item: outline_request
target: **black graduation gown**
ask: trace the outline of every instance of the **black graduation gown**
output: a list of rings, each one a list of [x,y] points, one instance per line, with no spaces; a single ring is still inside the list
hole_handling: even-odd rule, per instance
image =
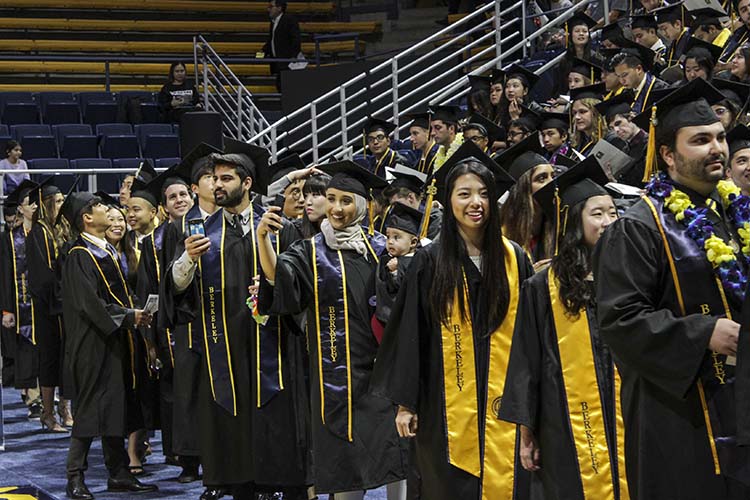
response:
[[[549,267],[523,282],[519,308],[500,413],[501,419],[528,427],[533,430],[541,451],[541,469],[531,475],[531,498],[549,500],[584,500],[578,464],[579,460],[569,419],[569,409],[563,377],[556,330],[550,301]],[[603,408],[607,442],[610,452],[609,460],[615,478],[617,463],[615,404],[613,363],[608,349],[599,336],[594,308],[587,308],[588,328],[582,335],[590,335],[599,396]],[[619,485],[615,484],[615,498],[619,498]]]
[[[391,257],[384,255],[379,264],[376,279],[376,318],[384,324],[387,323],[400,288],[404,280],[413,255],[398,257],[396,274],[395,277],[386,266]]]
[[[109,291],[108,282],[103,279],[96,264],[88,253],[75,248],[87,245],[80,237],[67,255],[62,274],[62,301],[66,335],[65,342],[65,361],[69,368],[75,393],[74,408],[75,423],[72,432],[73,436],[81,438],[104,436],[123,437],[135,429],[132,425],[127,402],[131,392],[130,352],[128,346],[128,330],[133,328],[134,316],[133,310],[119,305],[112,297]]]
[[[444,392],[440,320],[433,316],[429,300],[436,263],[437,245],[432,244],[417,252],[410,265],[409,271],[395,304],[379,351],[371,390],[399,405],[415,410],[419,418],[414,459],[422,479],[421,498],[432,500],[480,500],[480,479],[452,465],[448,460],[444,403]],[[481,275],[471,260],[467,258],[463,265],[466,275],[473,331],[478,407],[479,416],[485,415],[491,337],[488,333],[486,298],[480,290]],[[523,250],[514,244],[520,273],[518,278],[521,282],[534,273]],[[516,467],[516,481],[528,481],[519,461]],[[389,424],[396,428],[392,419]],[[485,438],[480,434],[480,443]]]
[[[368,300],[375,295],[375,281],[376,263],[371,255],[364,257],[351,250],[341,250],[346,273],[346,294],[348,302],[351,382],[353,442],[349,442],[337,436],[321,423],[321,412],[318,344],[310,331],[310,392],[313,468],[316,493],[330,493],[369,489],[404,479],[408,469],[407,444],[398,438],[394,424],[396,407],[386,400],[370,394],[368,390],[378,343],[372,333],[370,322],[373,312]],[[265,279],[261,279],[260,299],[264,310],[277,314],[294,315],[307,310],[308,331],[319,320],[315,316],[312,240],[301,240],[292,244],[277,260],[275,286],[271,286]]]
[[[28,339],[22,335],[18,334],[16,328],[9,329],[13,339],[11,342],[15,343],[14,362],[14,381],[16,389],[26,389],[38,387],[39,359],[38,348]],[[15,295],[13,268],[13,231],[3,232],[3,237],[0,241],[0,254],[2,258],[1,265],[4,271],[2,275],[3,279],[2,287],[3,291],[2,297],[3,299],[2,310],[10,312],[15,314],[17,297]],[[23,248],[16,248],[16,252],[26,252],[26,238],[24,238]],[[26,262],[28,271],[28,256]]]
[[[14,329],[6,328],[0,325],[0,351],[2,355],[3,368],[2,369],[2,379],[4,387],[10,387],[14,385],[14,362],[16,342]],[[0,309],[6,310],[7,298],[4,297],[8,293],[7,286],[10,272],[10,268],[5,264],[7,261],[4,255],[7,245],[0,243],[0,262],[4,264],[0,268]],[[5,230],[0,230],[0,242],[6,241],[9,232]]]
[[[640,200],[604,232],[593,254],[593,267],[597,288],[598,322],[601,335],[610,348],[622,379],[621,395],[625,430],[626,471],[631,499],[678,498],[682,500],[748,498],[749,493],[728,477],[716,475],[696,379],[713,365],[708,345],[716,320],[724,311],[713,311],[709,316],[696,313],[681,316],[675,287],[662,238],[646,201]],[[717,295],[715,279],[708,262],[701,260],[703,273],[693,272],[689,283],[683,284],[686,301],[692,300],[690,290]],[[722,222],[709,211],[709,217],[718,235],[726,240],[727,232]],[[699,207],[705,199],[682,188]],[[730,303],[735,318],[740,307]]]
[[[213,401],[206,358],[201,347],[202,359],[198,386],[198,430],[200,454],[204,472],[204,485],[227,485],[251,482],[272,487],[303,486],[309,483],[307,448],[304,437],[304,424],[297,419],[299,412],[306,413],[306,404],[297,400],[305,381],[298,378],[301,373],[295,360],[301,345],[296,338],[293,344],[282,341],[282,373],[285,389],[278,393],[261,408],[257,408],[256,389],[255,322],[246,303],[253,273],[253,253],[250,233],[244,236],[228,223],[225,238],[225,262],[231,262],[231,272],[227,272],[225,284],[227,333],[232,351],[232,369],[235,383],[237,403],[237,416],[233,416]],[[186,291],[180,294],[176,293],[170,265],[163,278],[160,308],[166,319],[168,325],[186,324],[195,320],[196,314],[201,308],[197,276]],[[202,328],[193,328],[193,342],[204,342]],[[184,252],[184,240],[175,245],[175,259]],[[282,327],[282,339],[290,337]],[[255,207],[257,216],[261,209]],[[223,212],[215,215],[223,217]]]
[[[39,382],[41,387],[55,387],[61,385],[62,340],[63,336],[62,327],[62,307],[55,294],[56,266],[56,247],[52,235],[39,223],[35,223],[27,237],[26,243],[28,267],[28,284],[33,303],[33,310],[37,344],[39,355]]]

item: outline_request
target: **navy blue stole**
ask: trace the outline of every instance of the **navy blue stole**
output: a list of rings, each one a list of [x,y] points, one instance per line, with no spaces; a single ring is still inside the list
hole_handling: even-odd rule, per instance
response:
[[[183,237],[186,238],[189,236],[189,231],[187,225],[189,220],[196,219],[204,219],[198,204],[196,202],[182,219],[181,224],[182,222],[181,230]],[[193,324],[192,322],[188,324],[188,348],[192,350],[195,349],[196,351],[200,349],[200,343],[193,343]]]
[[[170,223],[166,220],[155,229],[150,236],[150,244],[148,248],[144,248],[143,251],[148,251],[152,255],[155,268],[155,274],[157,281],[157,289],[161,279],[161,264],[159,259],[159,255],[163,247],[164,237],[166,230]],[[173,342],[171,332],[168,327],[165,331],[166,341],[170,356],[170,362],[173,369],[174,367],[174,361]]]
[[[321,418],[324,425],[336,436],[351,442],[353,438],[350,349],[349,340],[349,316],[348,311],[346,267],[340,250],[332,250],[326,244],[323,236],[321,232],[311,239],[314,282],[314,302],[316,322],[315,338],[317,343]],[[376,262],[385,247],[385,239],[382,234],[377,233],[367,240],[368,250]]]
[[[16,325],[16,333],[36,345],[35,331],[33,319],[33,305],[30,294],[28,290],[26,248],[26,231],[22,225],[14,229],[10,232],[12,257],[14,293],[16,309],[15,311]]]
[[[736,30],[730,37],[719,58],[719,62],[724,63],[729,63],[737,51],[743,44],[747,42],[750,31],[743,25]]]
[[[652,213],[662,236],[678,298],[682,311],[678,310],[672,311],[677,317],[693,314],[710,315],[716,317],[732,317],[727,298],[720,280],[713,270],[703,249],[699,248],[697,243],[687,235],[685,228],[664,205],[663,200],[646,198],[652,207]],[[733,444],[736,431],[734,387],[735,377],[735,367],[726,363],[727,356],[712,351],[701,367],[697,386],[706,421],[707,433],[717,472],[721,469],[728,471],[735,469],[737,447]],[[706,276],[710,276],[717,286],[695,286],[696,283],[705,283]],[[682,292],[689,287],[689,293]]]
[[[633,102],[631,106],[631,111],[639,115],[645,109],[643,109],[651,93],[654,84],[656,80],[652,74],[647,72],[645,76],[645,81],[643,86],[635,97]]]

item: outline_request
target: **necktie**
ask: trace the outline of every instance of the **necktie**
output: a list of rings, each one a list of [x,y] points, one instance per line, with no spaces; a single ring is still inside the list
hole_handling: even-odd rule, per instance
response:
[[[232,217],[233,222],[233,226],[242,234],[244,235],[244,231],[242,225],[242,216],[239,214],[234,214]]]

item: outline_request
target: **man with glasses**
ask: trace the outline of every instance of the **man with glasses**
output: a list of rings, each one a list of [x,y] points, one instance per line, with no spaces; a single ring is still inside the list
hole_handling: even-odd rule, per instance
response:
[[[397,164],[412,165],[409,161],[396,151],[390,148],[391,144],[390,134],[396,129],[396,125],[388,121],[377,119],[370,116],[363,127],[363,132],[365,144],[364,156],[360,163],[369,170],[380,177],[385,178],[385,168],[394,166]],[[370,155],[366,154],[369,148]]]

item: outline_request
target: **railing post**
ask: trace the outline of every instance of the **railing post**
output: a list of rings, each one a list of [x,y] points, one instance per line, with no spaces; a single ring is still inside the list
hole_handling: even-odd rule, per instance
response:
[[[527,12],[526,3],[524,0],[521,4],[521,29],[522,39],[524,42],[522,49],[523,58],[527,58],[527,45],[526,38],[527,32],[526,34],[527,18],[526,20]],[[498,36],[499,34],[499,25],[498,27]]]
[[[5,174],[0,174],[0,200],[4,200],[4,178]],[[5,203],[1,203],[3,204],[0,204],[0,220],[5,221],[5,215],[4,213]]]
[[[603,4],[604,12],[604,23],[605,25],[609,23],[609,14],[610,10],[609,6],[609,2],[608,0],[604,0]]]
[[[198,49],[197,51],[198,43],[198,36],[196,35],[193,40],[194,42],[193,51],[194,75],[194,79],[197,85],[199,85],[198,58]]]
[[[110,63],[107,59],[104,64],[105,68],[105,91],[109,92],[111,87],[110,86]]]
[[[318,150],[317,123],[317,105],[314,100],[311,104],[311,134],[312,146],[313,162],[316,163],[318,162],[319,154]]]
[[[399,104],[398,101],[399,97],[398,86],[398,60],[397,56],[392,58],[391,66],[392,92],[392,96],[393,104],[392,102],[393,116],[394,122],[398,123]],[[399,131],[398,127],[396,127],[395,132],[395,139],[398,139]]]
[[[242,97],[243,87],[239,85],[237,95],[237,121],[236,119],[237,135],[236,133],[237,140],[243,141],[244,140],[242,132]]]
[[[91,192],[95,192],[98,190],[97,187],[97,174],[89,174],[88,177],[88,190]]]
[[[347,117],[346,96],[345,87],[341,86],[339,90],[341,125],[341,139],[342,149],[347,147],[348,143],[348,132]]]
[[[206,111],[210,111],[209,101],[208,96],[208,73],[206,52],[206,48],[202,46],[202,52],[201,56],[202,58],[203,80],[203,90],[204,108]]]
[[[501,44],[501,35],[500,31],[501,21],[500,16],[501,8],[500,4],[501,0],[494,0],[494,20],[493,25],[495,32],[495,49],[496,59],[499,61],[501,58],[502,53]]]
[[[277,150],[277,130],[275,125],[270,129],[271,141],[270,145],[271,155],[271,161],[276,162]]]
[[[249,107],[249,123],[250,137],[253,137],[255,134],[257,129],[256,128],[255,107],[251,105]]]

